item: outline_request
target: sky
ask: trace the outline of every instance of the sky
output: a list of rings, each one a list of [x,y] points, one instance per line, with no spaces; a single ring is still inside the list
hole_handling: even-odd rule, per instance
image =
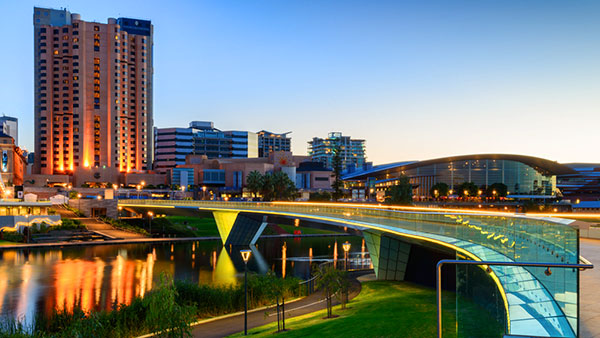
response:
[[[291,132],[293,153],[307,154],[307,141],[334,131],[366,140],[367,159],[377,164],[479,153],[510,153],[536,156],[560,162],[600,162],[600,1],[480,1],[355,1],[349,0],[287,1],[207,1],[119,1],[0,0],[0,47],[0,114],[19,117],[21,146],[33,151],[33,7],[65,8],[88,21],[106,22],[108,17],[130,17],[152,20],[154,27],[154,118],[156,127],[185,127],[193,120],[214,121],[215,127],[224,130]]]

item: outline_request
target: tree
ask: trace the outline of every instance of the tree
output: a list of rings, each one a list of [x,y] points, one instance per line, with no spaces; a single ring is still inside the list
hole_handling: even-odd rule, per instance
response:
[[[449,186],[445,183],[441,182],[437,182],[439,183],[434,184],[430,190],[430,195],[435,198],[448,196],[449,192]]]
[[[284,171],[280,171],[272,174],[272,183],[273,187],[274,199],[279,200],[289,200],[294,198],[296,194],[297,190],[295,184]]]
[[[276,301],[276,306],[278,326],[278,332],[282,330],[285,331],[285,301],[286,295],[291,294],[293,290],[297,288],[298,284],[296,279],[284,278],[280,278],[275,275],[272,271],[267,273],[265,284],[266,283],[265,289],[269,298]],[[280,320],[282,325],[280,327]]]
[[[402,174],[398,179],[397,185],[392,186],[388,188],[385,192],[385,198],[388,203],[395,204],[408,204],[412,203],[412,185],[408,177]]]
[[[248,175],[246,179],[246,185],[253,195],[253,197],[256,197],[257,195],[261,190],[264,183],[264,179],[263,175],[259,172],[255,170],[252,170]]]
[[[505,197],[507,194],[508,189],[506,185],[502,183],[494,183],[488,187],[485,194],[489,197],[497,198],[495,197]]]
[[[317,287],[323,290],[326,296],[327,318],[333,318],[332,307],[333,307],[332,300],[334,294],[341,290],[342,286],[342,279],[346,277],[342,272],[334,268],[333,266],[327,264],[325,265],[318,265],[316,269],[316,274],[317,278],[316,281]]]
[[[457,193],[459,196],[466,197],[470,197],[468,196],[474,197],[478,196],[478,192],[479,188],[478,187],[475,183],[471,182],[465,182],[463,183],[457,187]]]
[[[339,200],[343,195],[342,187],[343,189],[343,183],[341,179],[342,167],[342,148],[338,140],[335,145],[333,149],[332,166],[333,171],[332,176],[334,180],[332,184],[332,188],[334,191],[332,196],[335,201]]]

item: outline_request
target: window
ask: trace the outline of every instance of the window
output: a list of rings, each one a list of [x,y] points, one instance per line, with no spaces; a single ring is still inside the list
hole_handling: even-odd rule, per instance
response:
[[[99,29],[100,31],[99,26],[94,26],[94,31],[99,31]]]

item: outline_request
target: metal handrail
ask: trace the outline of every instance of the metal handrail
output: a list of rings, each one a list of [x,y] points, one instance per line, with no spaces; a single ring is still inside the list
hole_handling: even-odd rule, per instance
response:
[[[559,268],[577,268],[581,270],[592,269],[594,268],[593,264],[574,264],[552,263],[522,262],[510,262],[488,261],[460,260],[451,260],[446,259],[438,261],[436,269],[436,285],[437,307],[437,324],[438,338],[442,338],[442,306],[441,273],[441,269],[444,264],[465,265],[475,265],[482,266],[480,265],[495,266],[510,266],[533,267],[547,267],[549,272],[550,267]]]

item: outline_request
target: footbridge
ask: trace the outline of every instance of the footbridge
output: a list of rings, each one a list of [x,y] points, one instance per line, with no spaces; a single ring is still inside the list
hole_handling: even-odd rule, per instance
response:
[[[358,230],[364,236],[378,279],[423,281],[432,285],[435,280],[435,264],[441,259],[466,259],[478,261],[511,262],[532,262],[574,264],[579,263],[579,237],[577,228],[569,226],[572,221],[552,218],[538,218],[506,213],[483,212],[352,204],[285,202],[220,202],[157,200],[118,200],[119,206],[133,212],[178,215],[197,215],[213,213],[223,243],[227,245],[247,245],[255,243],[268,223],[286,220],[334,225]],[[550,272],[544,267],[492,266],[458,266],[446,268],[444,279],[446,288],[457,292],[457,329],[460,330],[461,298],[471,299],[490,312],[504,327],[507,335],[534,337],[576,337],[579,330],[579,269],[569,268],[554,269]]]

